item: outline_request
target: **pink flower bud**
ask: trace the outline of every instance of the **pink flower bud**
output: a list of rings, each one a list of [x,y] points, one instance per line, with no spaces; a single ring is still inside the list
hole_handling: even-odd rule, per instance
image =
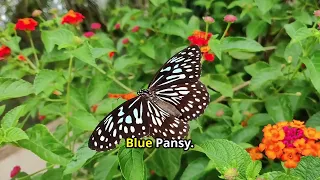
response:
[[[129,43],[129,39],[127,38],[126,38],[122,40],[123,45],[124,44],[128,44]]]
[[[229,15],[231,14],[227,15],[224,17],[224,21],[228,23],[234,23],[237,19],[237,17],[233,15]]]
[[[37,17],[41,15],[42,13],[42,11],[37,9],[32,12],[32,17]]]
[[[320,17],[320,10],[316,10],[315,12],[314,10],[314,16],[316,17]]]
[[[89,38],[95,35],[95,33],[90,31],[89,32],[85,32],[83,35],[88,38]]]
[[[21,167],[20,166],[16,166],[11,170],[10,177],[12,178],[18,174],[21,170]]]
[[[203,19],[205,22],[210,24],[215,22],[214,18],[213,18],[210,16],[206,16],[204,17],[203,18]]]
[[[139,31],[140,27],[138,26],[134,26],[131,31],[134,32],[135,32]]]
[[[116,25],[115,23],[114,29],[117,29],[115,30],[120,29],[120,24],[118,22]]]
[[[101,28],[101,24],[96,22],[97,23],[92,23],[91,25],[91,29],[96,30],[96,29],[100,29]]]

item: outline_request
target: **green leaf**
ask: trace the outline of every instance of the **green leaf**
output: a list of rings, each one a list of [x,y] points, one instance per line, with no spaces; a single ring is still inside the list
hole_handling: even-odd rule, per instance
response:
[[[167,2],[167,0],[150,0],[150,1],[153,5],[157,7],[161,5],[162,4]]]
[[[298,10],[297,10],[293,13],[293,17],[300,22],[305,24],[310,25],[312,24],[312,17],[311,17],[309,12]]]
[[[89,106],[91,106],[96,103],[97,103],[102,100],[104,96],[108,93],[110,85],[111,82],[106,80],[103,76],[93,76],[88,87],[88,93],[87,98],[88,96],[88,102]]]
[[[300,180],[300,179],[294,176],[288,175],[285,173],[278,171],[275,171],[271,172],[265,173],[262,175],[258,177],[261,178],[269,180]]]
[[[295,21],[295,22],[288,24],[284,25],[284,27],[287,33],[291,38],[292,39],[296,38],[295,37],[296,32],[299,28],[306,27],[305,25],[298,21]]]
[[[188,35],[193,33],[195,31],[193,30],[198,30],[200,27],[200,22],[199,18],[193,15],[193,17],[192,15],[188,22],[188,26],[187,33]]]
[[[138,180],[142,179],[143,180],[145,177],[145,168],[143,159],[144,149],[126,148],[123,146],[121,147],[120,147],[118,155],[120,166],[121,172],[125,179],[133,179]]]
[[[6,105],[1,105],[0,108],[0,117],[2,115],[5,109]]]
[[[72,106],[77,107],[75,108],[80,109],[86,111],[88,107],[85,97],[85,92],[81,90],[83,90],[84,89],[79,89],[71,87],[70,90],[70,99]]]
[[[151,159],[147,162],[148,166],[149,167],[154,170],[157,175],[163,176],[170,180],[173,180],[177,174],[180,168],[181,160],[181,158],[183,150],[181,149],[175,149],[171,148],[169,149],[159,148],[155,153]]]
[[[262,69],[264,69],[269,67],[271,66],[267,63],[262,61],[259,61],[257,62],[244,67],[245,71],[252,76],[253,76],[253,77],[258,75]]]
[[[90,66],[94,67],[102,73],[105,74],[105,72],[96,64],[95,59],[92,53],[90,48],[91,48],[87,41],[82,46],[70,52],[73,56],[87,64],[92,65]]]
[[[6,113],[4,117],[2,118],[1,122],[1,126],[5,129],[7,129],[11,127],[15,127],[18,123],[19,118],[25,115],[25,105],[21,105],[19,106],[18,106]]]
[[[72,116],[70,118],[70,122],[72,125],[73,126],[82,130],[88,131],[92,131],[97,126],[98,122],[92,114],[82,110],[78,110],[78,111],[72,113]]]
[[[225,139],[214,139],[216,140],[211,140],[204,143],[199,146],[196,146],[195,150],[197,150],[206,154],[214,163],[214,165],[219,172],[223,175],[228,169],[235,168],[239,174],[238,177],[239,178],[245,179],[246,175],[246,170],[251,161],[251,159],[248,153],[238,145],[232,142]]]
[[[32,93],[33,92],[32,85],[28,82],[21,79],[4,78],[0,78],[0,101],[2,101],[8,99],[26,96]]]
[[[19,44],[21,40],[21,37],[17,36],[12,36],[14,37],[11,37],[9,41],[5,41],[3,42],[4,44],[5,45],[9,47],[12,51],[19,53],[21,52]]]
[[[274,122],[288,121],[293,119],[293,113],[290,102],[287,96],[270,96],[270,97],[266,99],[265,106],[268,113],[272,118]]]
[[[318,112],[314,114],[307,120],[306,125],[310,127],[313,127],[320,126],[320,112]]]
[[[226,75],[218,74],[214,74],[212,75],[208,75],[201,78],[203,81],[204,82],[208,82],[204,84],[206,84],[213,88],[215,90],[219,92],[223,95],[227,97],[232,97],[233,95],[232,85],[231,84],[227,76]]]
[[[305,156],[306,157],[302,157],[297,167],[293,169],[292,168],[291,175],[292,175],[304,180],[314,180],[320,177],[320,159],[319,157]]]
[[[91,150],[88,146],[88,142],[86,141],[79,147],[76,153],[72,158],[70,162],[67,163],[66,168],[63,173],[64,175],[69,174],[70,174],[77,171],[81,168],[82,168],[86,161],[92,157],[96,154],[96,151]]]
[[[309,29],[306,27],[301,27],[303,28],[299,28],[295,33],[294,37],[292,39],[291,44],[297,42],[301,41],[309,37],[313,36],[313,31],[312,33],[311,29]]]
[[[191,13],[192,11],[193,10],[186,8],[182,7],[178,7],[172,6],[174,7],[171,7],[173,13],[175,13],[179,15],[181,15],[187,13]]]
[[[265,125],[273,123],[272,119],[269,114],[265,113],[257,113],[259,114],[254,114],[248,121],[248,125],[251,126],[249,125],[256,126],[265,126]]]
[[[263,69],[251,79],[250,88],[252,90],[256,90],[262,88],[265,83],[271,82],[278,79],[279,77],[284,76],[279,68],[269,67]]]
[[[114,175],[116,174],[118,170],[117,170],[119,162],[118,161],[118,157],[115,155],[108,155],[104,157],[100,159],[99,158],[98,164],[99,165],[95,166],[94,173],[94,179],[97,180],[112,180]]]
[[[220,118],[215,114],[219,111],[223,111],[224,113],[222,117],[229,116],[229,117],[232,116],[232,110],[227,106],[223,104],[217,103],[210,103],[206,109],[206,112],[205,110],[204,115],[208,116],[214,119],[216,118]]]
[[[302,54],[302,48],[300,44],[301,43],[290,43],[286,46],[283,57],[285,60],[289,60],[288,59],[290,55],[292,59],[292,63],[293,65],[297,65],[299,61],[300,57],[301,59],[300,55]]]
[[[141,46],[140,45],[140,49],[144,54],[153,59],[155,59],[155,54],[156,56],[154,44],[153,43],[149,43],[149,42],[145,44]]]
[[[209,40],[209,44],[208,42],[210,48],[214,53],[221,61],[222,57],[221,59],[222,52],[222,48],[220,40],[212,38],[212,39]]]
[[[261,171],[262,167],[262,165],[261,161],[251,161],[248,166],[246,170],[246,178],[249,179],[251,178],[254,179],[258,176],[260,171]]]
[[[205,174],[205,170],[209,162],[209,160],[207,158],[201,157],[191,162],[184,171],[180,178],[180,180],[195,180],[199,179]]]
[[[247,60],[253,58],[256,54],[251,52],[235,51],[229,51],[229,55],[234,58],[240,60]]]
[[[258,7],[263,14],[264,14],[270,10],[275,4],[277,1],[278,0],[266,0],[268,1],[264,0],[255,0],[255,2]]]
[[[105,55],[107,55],[111,52],[115,52],[115,49],[107,48],[92,48],[90,49],[93,57],[95,58],[99,58]]]
[[[7,142],[15,142],[19,140],[26,139],[28,139],[28,136],[22,129],[14,127],[11,127],[5,130],[5,137],[4,141]]]
[[[108,99],[104,99],[99,105],[97,109],[96,114],[105,114],[109,113],[114,109],[121,104],[125,102],[126,101],[122,99],[106,98]]]
[[[222,51],[229,51],[233,50],[249,52],[255,52],[264,51],[264,48],[257,42],[251,39],[246,38],[242,37],[226,37],[222,42]]]
[[[262,21],[252,21],[247,25],[246,30],[246,34],[248,38],[253,39],[257,38],[258,36],[263,34],[266,30],[268,26],[268,24],[266,22]],[[265,0],[261,0],[263,1]]]
[[[39,93],[43,91],[48,87],[52,85],[52,84],[59,75],[58,71],[57,73],[56,71],[43,69],[37,74],[35,78],[34,83],[35,94],[38,95]]]
[[[119,72],[122,72],[126,70],[127,69],[133,69],[131,68],[137,65],[141,64],[141,63],[137,57],[138,56],[129,56],[125,55],[123,56],[122,56],[116,59],[114,65],[114,69]]]
[[[184,29],[181,25],[181,22],[177,20],[176,21],[172,20],[171,21],[167,21],[164,25],[164,26],[160,28],[160,32],[164,34],[173,35],[175,35],[183,38],[184,39],[186,38],[186,34]],[[185,26],[187,26],[186,24]]]
[[[252,139],[259,133],[260,129],[259,127],[253,126],[248,126],[246,127],[241,129],[234,133],[231,138],[232,141],[238,144],[239,143],[244,142],[248,142]]]
[[[52,51],[48,53],[49,52],[44,52],[42,56],[41,57],[41,61],[43,61],[47,63],[50,62],[64,61],[68,59],[70,59],[71,55],[71,54],[63,50],[57,50],[55,49],[57,48],[53,49],[53,51]]]
[[[302,61],[306,66],[309,73],[310,74],[309,77],[313,85],[318,92],[320,92],[320,78],[317,77],[320,77],[320,52],[316,52],[311,59],[307,58],[303,58]]]
[[[47,31],[49,30],[42,30],[41,33],[41,38],[47,52],[51,52],[54,48],[55,45],[59,46],[58,47],[58,49],[69,47],[73,47],[75,46],[74,39],[74,35],[71,31],[64,29],[60,28],[56,28],[58,29]]]
[[[22,147],[31,151],[42,159],[52,164],[67,165],[72,155],[72,152],[68,149],[56,139],[53,136],[48,130],[46,126],[39,124],[38,124],[28,129],[26,132],[30,139],[26,140],[22,140],[18,141],[18,144]]]
[[[53,169],[48,169],[46,172],[41,175],[41,180],[48,180],[46,179],[55,180],[66,180],[70,179],[71,180],[71,176],[64,176],[63,174],[64,168],[53,168],[55,169],[51,168]]]

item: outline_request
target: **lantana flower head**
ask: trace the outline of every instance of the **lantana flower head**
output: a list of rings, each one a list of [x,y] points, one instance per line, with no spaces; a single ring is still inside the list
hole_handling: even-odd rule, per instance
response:
[[[91,31],[87,32],[86,31],[83,35],[88,38],[90,38],[95,35],[95,33]]]
[[[0,61],[5,59],[5,58],[11,54],[11,49],[8,47],[4,45],[3,44],[0,48]]]
[[[38,22],[36,21],[32,18],[24,18],[22,19],[18,19],[18,20],[15,26],[15,30],[30,31],[34,31],[36,26],[38,25]]]
[[[64,24],[68,24],[77,25],[82,22],[85,17],[80,13],[78,12],[72,11],[74,10],[69,10],[67,14],[65,14],[62,18],[62,22],[60,23]]]
[[[273,126],[269,124],[263,128],[263,138],[261,142],[258,147],[259,151],[264,153],[268,158],[273,160],[278,159],[284,161],[284,165],[288,168],[295,168],[298,164],[302,156],[320,156],[320,142],[318,142],[320,139],[320,132],[313,128],[305,126],[303,121],[294,120],[291,122],[279,122]],[[257,159],[257,157],[254,153],[250,153],[252,159]]]
[[[101,24],[96,22],[91,24],[91,29],[96,30],[101,28]]]
[[[192,35],[188,37],[189,42],[190,40],[190,45],[196,45],[200,47],[201,51],[203,54],[204,59],[208,61],[213,61],[214,59],[214,54],[209,52],[210,48],[208,45],[208,43],[212,35],[211,33],[207,33],[199,30],[195,30]]]
[[[224,17],[224,21],[228,23],[234,23],[237,19],[237,17],[233,15],[229,14]]]

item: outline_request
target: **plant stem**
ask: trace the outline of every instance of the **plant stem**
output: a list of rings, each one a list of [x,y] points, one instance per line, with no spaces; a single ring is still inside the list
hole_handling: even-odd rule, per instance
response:
[[[155,153],[157,150],[156,148],[154,151],[153,149],[153,151],[144,161],[144,163],[148,161]]]
[[[35,70],[36,73],[40,72],[39,71],[39,69],[32,63],[30,59],[26,57],[26,60],[28,64],[29,64],[31,68]]]
[[[228,24],[220,40],[221,42],[223,40],[229,29],[231,25],[231,23],[228,23]]]
[[[134,92],[135,91],[131,89],[122,83],[114,77],[113,77],[109,75],[107,76],[111,79],[124,89],[130,92]]]
[[[302,62],[303,61],[300,61],[293,73],[293,75],[288,79],[286,83],[277,90],[276,91],[275,93],[279,93],[283,88],[285,88],[294,77],[298,72],[301,66]]]
[[[205,39],[207,39],[208,33],[209,23],[206,23],[206,30]]]
[[[239,85],[234,88],[233,87],[233,92],[235,92],[249,85],[250,84],[250,80],[248,81],[247,81]],[[211,102],[213,103],[217,103],[223,101],[226,97],[222,95],[223,96],[221,96],[217,99]]]
[[[35,58],[37,67],[39,67],[39,61],[36,51],[33,41],[31,34],[31,32],[29,31],[27,31],[27,34],[29,38],[31,44],[32,50],[33,48],[34,58]]]
[[[66,110],[67,108],[66,112],[67,134],[67,143],[69,140],[69,129],[70,131],[69,122],[70,104],[70,86],[72,79],[72,73],[73,56],[71,56],[69,61],[68,74],[67,88],[66,103]],[[71,147],[70,148],[71,150]]]
[[[39,170],[33,173],[23,177],[19,178],[16,179],[18,180],[22,180],[35,175],[45,170],[52,168],[54,165],[51,165],[47,167]]]
[[[258,102],[265,102],[263,100],[257,99],[232,99],[232,101],[236,102],[245,101]]]

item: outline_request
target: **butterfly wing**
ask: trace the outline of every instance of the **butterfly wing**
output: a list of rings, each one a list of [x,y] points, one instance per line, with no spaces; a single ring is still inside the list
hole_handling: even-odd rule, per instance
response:
[[[147,116],[150,120],[150,133],[154,138],[158,137],[166,139],[179,139],[184,137],[188,135],[189,126],[187,122],[180,119],[169,114],[166,110],[159,106],[157,104],[150,101],[147,101],[147,106],[148,110],[147,112]]]
[[[201,56],[201,52],[198,46],[191,46],[184,49],[176,54],[167,61],[159,70],[156,74],[154,78],[149,85],[149,90],[153,90],[162,89],[171,85],[177,84],[181,84],[187,82],[196,82],[200,78],[201,72],[201,62],[200,64]]]
[[[146,115],[146,98],[142,96],[138,96],[125,102],[117,107],[102,120],[95,129],[90,137],[88,145],[91,149],[98,151],[103,151],[113,149],[120,141],[123,138],[133,137],[140,138],[144,136],[149,135],[149,124],[147,119],[145,119]]]

